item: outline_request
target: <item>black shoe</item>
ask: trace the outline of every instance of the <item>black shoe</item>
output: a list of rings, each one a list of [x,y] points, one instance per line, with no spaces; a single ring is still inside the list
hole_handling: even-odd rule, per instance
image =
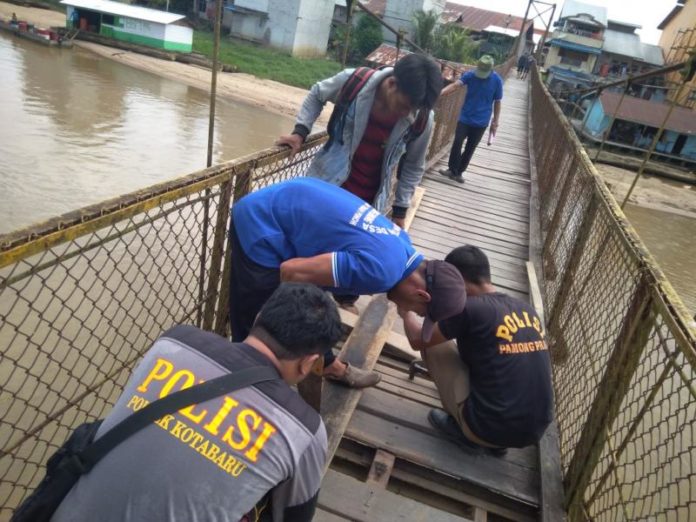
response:
[[[457,176],[453,174],[450,177],[450,179],[462,184],[465,182],[463,175],[459,175]]]
[[[428,415],[428,419],[431,425],[443,433],[448,439],[457,444],[466,452],[475,455],[481,455],[484,451],[483,447],[468,440],[464,435],[460,427],[454,418],[443,410],[437,409],[431,409]]]
[[[454,174],[449,168],[445,169],[440,169],[438,172],[442,175],[447,177],[451,177],[455,175]]]

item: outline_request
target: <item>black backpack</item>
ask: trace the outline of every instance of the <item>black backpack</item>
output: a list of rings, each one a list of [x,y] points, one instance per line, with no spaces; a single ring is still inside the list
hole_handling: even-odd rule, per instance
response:
[[[46,466],[46,475],[36,488],[14,512],[10,522],[48,522],[66,496],[82,475],[88,473],[100,459],[124,440],[163,416],[191,405],[201,403],[224,394],[262,382],[278,379],[278,374],[273,368],[258,366],[222,376],[174,393],[153,402],[127,417],[97,440],[93,441],[102,420],[79,425],[68,439],[49,459]]]

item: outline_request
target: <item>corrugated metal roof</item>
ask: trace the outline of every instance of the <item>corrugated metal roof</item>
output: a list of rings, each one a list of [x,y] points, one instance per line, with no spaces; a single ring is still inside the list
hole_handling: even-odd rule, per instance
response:
[[[383,43],[376,49],[366,57],[366,61],[379,66],[393,66],[396,62],[396,47]],[[474,68],[474,65],[468,65],[439,59],[435,59],[442,67],[442,74],[445,79],[451,81],[458,79],[461,74],[467,70]],[[411,53],[402,49],[399,53],[399,59]]]
[[[360,3],[373,13],[383,17],[385,11],[386,5],[386,0],[360,0]]]
[[[607,9],[601,6],[579,2],[575,0],[565,0],[560,17],[561,19],[574,16],[580,14],[587,14],[591,16],[605,27],[607,26]]]
[[[549,45],[571,50],[592,54],[599,55],[603,52],[599,48],[591,47],[577,43],[561,38],[554,38],[548,41]]]
[[[651,101],[629,96],[625,96],[617,114],[617,119],[628,121],[659,128],[669,109],[669,104]],[[683,134],[696,134],[696,112],[685,107],[675,106],[665,128]],[[613,114],[621,98],[619,93],[604,91],[600,97],[600,101],[604,109],[605,114]]]
[[[503,34],[508,36],[515,37],[519,36],[519,30],[492,25],[487,27],[482,31],[493,33]],[[535,33],[532,36],[534,43],[538,43],[541,39],[542,35]]]
[[[648,44],[641,42],[639,35],[610,30],[606,30],[604,34],[604,40],[603,51],[633,58],[643,62],[659,66],[664,65],[664,59],[662,55],[662,51],[659,46]]]
[[[502,13],[459,4],[452,2],[446,2],[445,6],[440,18],[441,23],[455,23],[460,26],[479,33],[489,26],[506,27],[513,30],[518,34],[522,26],[523,18]],[[534,29],[535,33],[543,34],[543,29]],[[526,27],[531,23],[527,22]]]
[[[130,5],[108,0],[61,0],[61,4],[108,14],[121,16],[163,24],[170,24],[186,17],[184,15],[151,9],[143,7]]]

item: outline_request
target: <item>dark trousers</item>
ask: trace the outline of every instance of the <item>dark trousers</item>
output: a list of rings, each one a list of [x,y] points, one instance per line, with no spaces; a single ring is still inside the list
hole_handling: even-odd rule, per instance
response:
[[[256,317],[263,306],[280,284],[280,273],[279,268],[270,268],[259,265],[246,256],[241,247],[235,229],[233,220],[231,220],[229,239],[229,246],[231,250],[231,266],[229,296],[229,316],[233,342],[242,342],[249,334]],[[335,356],[331,348],[324,355],[324,366],[328,366],[334,362]]]
[[[454,139],[449,157],[448,166],[451,172],[457,175],[461,175],[467,168],[477,146],[485,133],[486,127],[476,127],[458,122],[457,125]],[[465,139],[466,144],[462,153],[462,145]]]

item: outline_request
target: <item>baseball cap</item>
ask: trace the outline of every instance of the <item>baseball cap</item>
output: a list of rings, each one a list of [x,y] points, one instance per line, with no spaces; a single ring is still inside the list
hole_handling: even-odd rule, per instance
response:
[[[494,65],[494,59],[489,55],[483,55],[478,61],[476,67],[474,71],[475,76],[482,79],[485,79],[489,77],[493,69]]]
[[[431,339],[435,324],[439,321],[455,316],[463,311],[466,301],[465,283],[459,271],[452,264],[439,260],[428,260],[426,264],[425,278],[426,282],[426,291],[430,294],[431,299],[428,305],[421,335],[423,341],[427,343]]]

